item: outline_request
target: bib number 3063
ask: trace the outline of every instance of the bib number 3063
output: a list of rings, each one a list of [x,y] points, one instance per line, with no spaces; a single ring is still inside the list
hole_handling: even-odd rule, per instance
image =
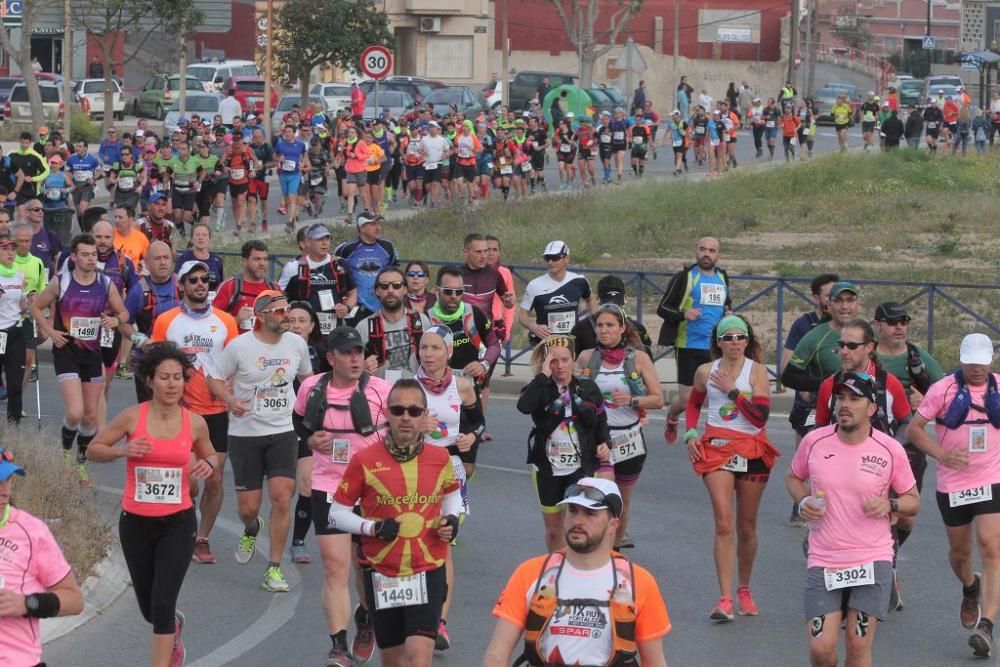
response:
[[[992,487],[989,483],[980,486],[949,493],[949,507],[956,507],[983,502],[992,501]]]
[[[824,568],[824,583],[827,591],[831,591],[844,588],[874,584],[874,562],[869,562],[855,566],[846,568]]]
[[[428,601],[426,573],[422,572],[414,575],[403,577],[390,577],[374,571],[373,576],[373,584],[376,609],[386,609],[426,604]]]

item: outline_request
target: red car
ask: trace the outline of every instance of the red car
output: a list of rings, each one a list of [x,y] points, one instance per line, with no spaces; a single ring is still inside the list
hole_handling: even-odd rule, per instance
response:
[[[227,80],[220,91],[225,95],[231,90],[235,90],[235,96],[238,100],[244,113],[252,112],[258,114],[263,114],[265,81],[263,77],[255,76],[234,76]],[[277,86],[271,85],[271,109],[274,110],[278,104]]]

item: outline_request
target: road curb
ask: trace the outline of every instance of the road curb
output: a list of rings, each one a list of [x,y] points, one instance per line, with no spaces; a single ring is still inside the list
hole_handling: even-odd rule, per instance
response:
[[[42,619],[40,625],[43,645],[56,640],[70,633],[105,612],[128,587],[129,575],[121,550],[116,540],[111,549],[110,555],[96,565],[94,574],[87,579],[81,587],[84,599],[84,610],[80,615]]]

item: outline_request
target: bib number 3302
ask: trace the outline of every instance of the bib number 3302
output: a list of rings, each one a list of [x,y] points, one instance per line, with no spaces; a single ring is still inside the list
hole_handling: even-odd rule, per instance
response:
[[[404,577],[392,577],[373,571],[373,584],[376,609],[380,610],[426,604],[428,600],[426,576],[426,572]]]
[[[824,583],[827,591],[831,591],[844,588],[874,584],[874,562],[869,562],[855,566],[844,568],[824,568]]]

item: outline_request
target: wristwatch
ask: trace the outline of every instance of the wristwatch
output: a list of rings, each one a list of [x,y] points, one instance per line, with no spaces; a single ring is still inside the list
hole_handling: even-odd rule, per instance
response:
[[[738,389],[734,389],[729,392],[728,391],[727,397],[732,401],[736,401],[740,395],[740,393]]]
[[[25,606],[29,616],[30,616],[38,612],[39,606],[39,601],[36,595],[32,594],[25,597]]]
[[[890,502],[890,506],[891,512],[899,512],[899,506],[898,499],[890,499],[889,502]]]

